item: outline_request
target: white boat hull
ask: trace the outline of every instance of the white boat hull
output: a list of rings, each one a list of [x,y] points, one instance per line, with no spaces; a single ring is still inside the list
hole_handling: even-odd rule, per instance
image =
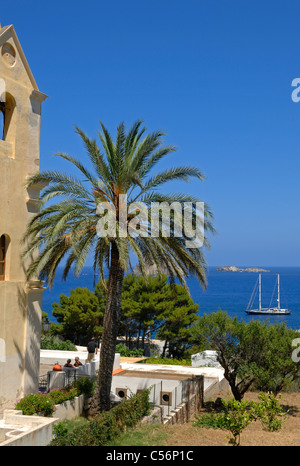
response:
[[[273,309],[260,309],[246,310],[247,315],[248,314],[257,315],[288,315],[292,312],[290,310],[286,309],[281,309],[275,308]]]

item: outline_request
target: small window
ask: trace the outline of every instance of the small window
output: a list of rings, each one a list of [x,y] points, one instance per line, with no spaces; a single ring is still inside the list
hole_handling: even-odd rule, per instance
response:
[[[7,243],[6,236],[4,235],[2,235],[0,239],[0,279],[1,281],[5,280],[5,263],[7,247]]]

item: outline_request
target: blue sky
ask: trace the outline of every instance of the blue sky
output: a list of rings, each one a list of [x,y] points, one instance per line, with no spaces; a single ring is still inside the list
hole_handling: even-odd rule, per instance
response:
[[[41,169],[55,168],[67,169],[67,164],[51,156],[59,150],[82,158],[84,154],[79,137],[74,132],[73,125],[79,126],[91,136],[95,136],[101,119],[113,134],[117,124],[123,121],[129,126],[138,118],[143,119],[149,131],[163,128],[167,134],[164,142],[177,146],[178,150],[162,164],[161,168],[186,164],[198,166],[206,176],[206,182],[173,184],[169,189],[189,192],[208,203],[214,214],[217,234],[210,239],[212,249],[206,254],[208,265],[300,266],[299,234],[300,230],[299,204],[300,144],[300,104],[292,101],[292,80],[300,76],[300,2],[295,0],[263,1],[190,0],[186,1],[165,0],[146,2],[135,0],[105,2],[101,0],[40,2],[36,0],[16,0],[1,7],[0,20],[2,25],[13,24],[40,90],[50,96],[43,104],[41,139]]]

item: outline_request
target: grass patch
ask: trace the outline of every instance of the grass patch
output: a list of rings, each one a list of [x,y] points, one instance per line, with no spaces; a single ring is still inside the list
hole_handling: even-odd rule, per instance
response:
[[[74,429],[78,427],[82,427],[86,426],[89,422],[90,421],[86,418],[82,416],[79,416],[71,420],[66,420],[59,422],[55,428],[58,432],[60,432],[62,428],[66,434],[67,434],[71,433]]]
[[[167,445],[166,441],[168,436],[165,427],[161,424],[144,424],[146,425],[141,425],[135,429],[131,429],[121,435],[108,446],[165,446]]]
[[[144,364],[157,364],[170,365],[174,365],[191,366],[191,360],[189,359],[180,359],[156,357],[150,357],[146,359],[148,360],[143,361]]]

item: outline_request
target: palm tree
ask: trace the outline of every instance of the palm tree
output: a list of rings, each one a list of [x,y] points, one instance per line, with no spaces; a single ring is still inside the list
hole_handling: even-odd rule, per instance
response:
[[[204,256],[200,249],[187,249],[183,237],[152,237],[144,235],[129,235],[125,237],[119,234],[119,219],[118,215],[120,194],[128,195],[128,204],[134,201],[141,201],[148,206],[153,202],[195,202],[199,200],[185,194],[163,194],[156,190],[166,182],[176,180],[188,180],[193,177],[203,180],[203,176],[199,169],[187,166],[167,169],[152,176],[150,172],[161,159],[175,150],[174,146],[162,146],[163,132],[159,131],[144,135],[146,130],[141,121],[136,121],[127,133],[123,123],[118,126],[115,142],[101,121],[101,129],[98,133],[101,143],[101,148],[80,129],[75,127],[83,142],[91,167],[89,168],[78,159],[63,153],[56,154],[74,165],[79,171],[81,178],[75,177],[68,173],[50,170],[33,175],[28,181],[28,187],[37,183],[46,185],[41,194],[41,209],[28,224],[24,239],[23,261],[30,264],[26,267],[28,280],[38,276],[52,287],[58,265],[64,263],[63,279],[72,270],[79,276],[89,254],[93,253],[94,271],[98,279],[105,285],[104,272],[106,265],[109,270],[106,309],[104,315],[101,345],[98,392],[99,410],[106,410],[110,409],[110,393],[116,341],[120,322],[122,282],[125,272],[131,267],[130,252],[134,252],[139,262],[142,273],[146,276],[146,264],[156,264],[159,273],[167,268],[171,279],[179,278],[181,283],[186,286],[185,278],[192,275],[198,278],[204,288],[206,284],[206,268]],[[117,235],[113,236],[105,235],[100,236],[97,232],[97,224],[102,216],[97,209],[98,204],[105,202],[116,210]],[[205,208],[205,228],[213,231],[212,216],[208,208]],[[126,224],[130,222],[134,216],[132,212],[127,215]],[[51,201],[58,196],[57,204]],[[149,230],[151,218],[149,213]]]

